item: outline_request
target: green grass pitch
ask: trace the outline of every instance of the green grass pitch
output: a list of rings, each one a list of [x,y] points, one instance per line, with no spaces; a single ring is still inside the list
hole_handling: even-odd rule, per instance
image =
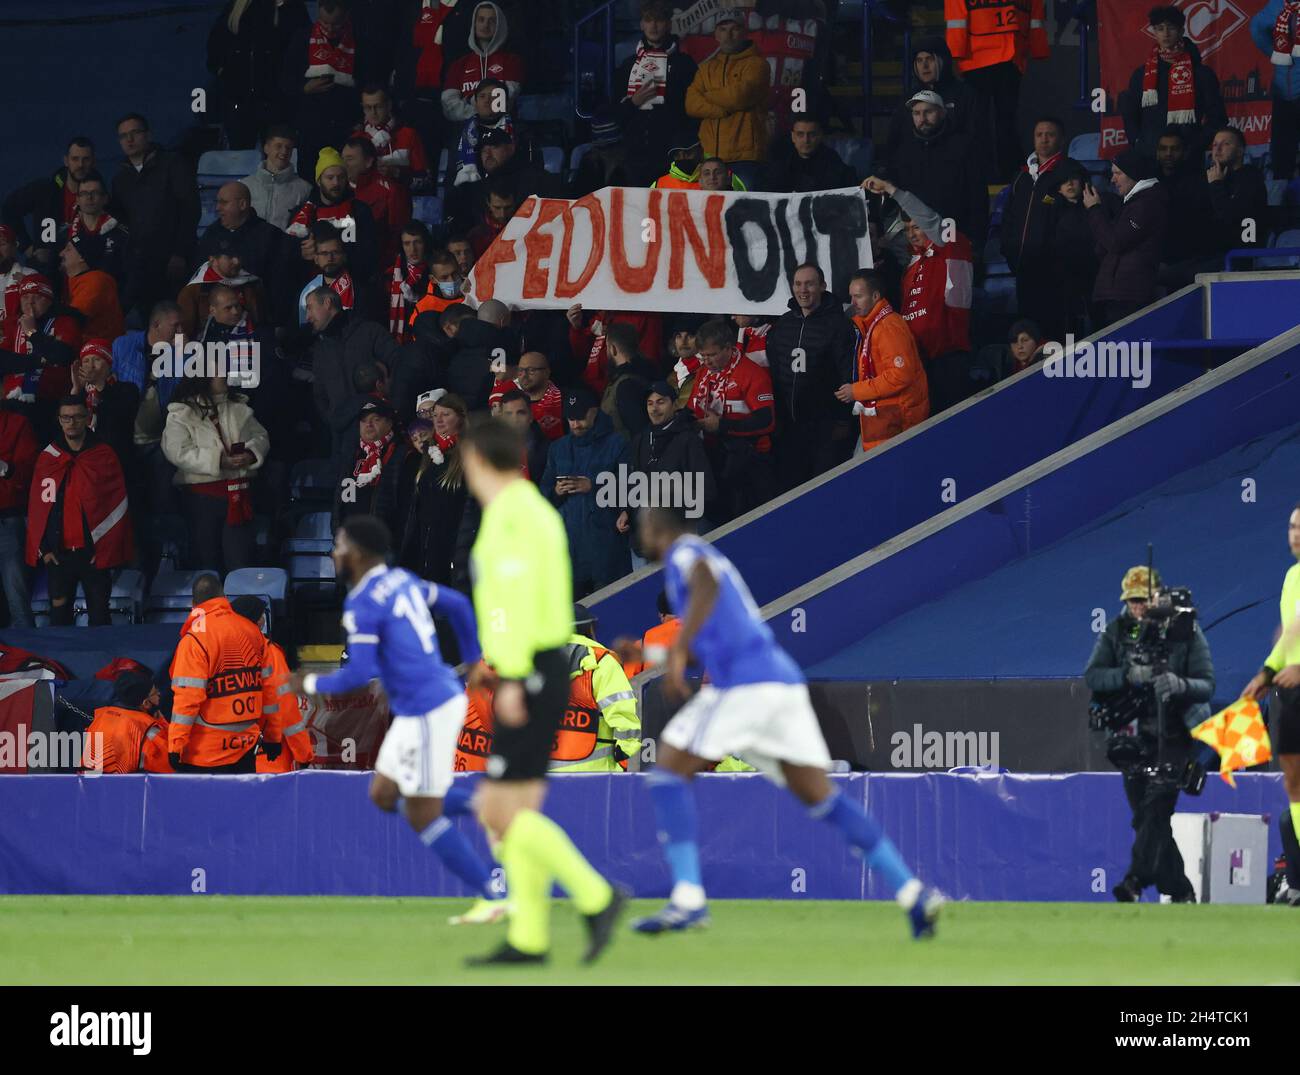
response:
[[[446,918],[469,905],[467,900],[309,897],[160,897],[0,896],[0,984],[528,984],[1059,984],[1300,983],[1300,946],[1282,942],[1297,912],[1285,907],[992,903],[949,903],[934,940],[914,943],[897,908],[888,902],[716,900],[710,929],[660,937],[639,937],[623,927],[599,964],[587,969],[578,962],[585,931],[570,906],[557,902],[553,918],[553,955],[547,967],[467,971],[461,959],[496,946],[505,927],[449,927]],[[633,915],[656,909],[659,901],[637,900]]]

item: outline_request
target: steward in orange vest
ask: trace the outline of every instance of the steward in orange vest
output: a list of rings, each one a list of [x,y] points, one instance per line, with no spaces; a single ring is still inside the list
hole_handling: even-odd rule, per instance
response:
[[[151,677],[137,672],[126,671],[115,679],[113,705],[95,708],[92,721],[85,731],[84,769],[105,773],[174,772],[167,758],[168,723],[158,712],[159,693]]]
[[[186,622],[170,669],[174,703],[168,739],[169,761],[180,771],[251,773],[255,771],[255,748],[261,735],[268,744],[280,744],[280,725],[265,713],[266,706],[276,706],[267,642],[256,626],[232,610],[216,575],[201,575],[194,584],[194,607]]]
[[[274,699],[264,710],[268,726],[278,727],[283,748],[266,741],[256,757],[256,773],[287,773],[316,760],[306,717],[301,715],[297,695],[292,694],[289,683],[290,671],[285,653],[278,644],[267,639],[268,667],[272,669],[269,679],[269,686]],[[257,626],[264,635],[267,626],[264,604],[259,598],[244,594],[231,600],[231,609]]]

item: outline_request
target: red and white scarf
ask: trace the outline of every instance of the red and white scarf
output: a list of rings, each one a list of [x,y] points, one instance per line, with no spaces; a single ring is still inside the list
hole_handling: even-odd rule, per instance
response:
[[[350,18],[343,25],[335,40],[331,40],[327,32],[320,22],[313,23],[308,42],[308,66],[305,73],[306,78],[332,76],[337,85],[354,86],[355,42]]]
[[[1293,62],[1293,57],[1300,57],[1300,0],[1286,0],[1276,20],[1273,32],[1273,51],[1270,62],[1278,66],[1290,66]]]
[[[771,327],[771,323],[761,323],[756,325],[740,327],[738,334],[738,343],[742,352],[748,358],[755,363],[765,368],[769,366],[767,355],[766,337]]]
[[[655,58],[662,57],[670,57],[678,45],[674,39],[661,46],[649,46],[642,37],[638,42],[634,61],[630,69],[629,80],[626,93],[629,97],[636,93],[646,82],[647,71],[643,66],[643,59],[648,55]],[[666,91],[666,83],[657,81],[657,101],[662,104]]]
[[[241,270],[237,275],[230,277],[223,277],[209,261],[205,261],[198,267],[188,284],[199,284],[203,285],[220,284],[235,288],[242,287],[257,280],[256,276]]]
[[[354,477],[358,486],[367,486],[378,480],[381,475],[385,455],[394,438],[394,434],[392,430],[375,442],[360,441],[361,456],[354,468]]]
[[[355,228],[355,219],[352,215],[354,197],[349,195],[335,205],[324,205],[309,201],[301,206],[286,229],[287,234],[300,239],[308,239],[317,221],[328,221],[341,231],[351,227]]]
[[[855,372],[855,380],[873,379],[879,375],[871,353],[871,338],[875,328],[882,319],[895,312],[887,300],[881,299],[875,314],[871,316],[864,327],[857,329],[859,339],[857,353],[857,360]]]
[[[407,304],[414,306],[419,300],[424,291],[427,274],[427,265],[420,263],[406,263],[405,255],[399,255],[390,272],[390,312],[389,331],[394,340],[400,344],[409,342],[414,336],[407,322],[406,312]]]
[[[102,389],[88,382],[84,387],[84,398],[89,418],[89,429],[97,431],[96,418],[101,395],[108,387],[116,382],[116,376],[110,373]]]
[[[1169,65],[1167,117],[1168,124],[1191,124],[1196,123],[1194,70],[1190,54],[1181,41],[1175,49],[1165,52],[1155,45],[1144,67],[1141,107],[1146,108],[1158,106],[1158,74],[1160,61],[1164,60]]]
[[[101,215],[98,226],[93,228],[86,224],[81,214],[77,213],[72,219],[69,225],[68,240],[76,239],[80,234],[104,234],[114,229],[119,223],[117,219],[106,213]]]
[[[354,291],[353,280],[349,272],[345,271],[333,281],[327,281],[322,274],[319,279],[321,280],[321,286],[327,286],[339,296],[341,308],[345,310],[351,310],[354,304]]]

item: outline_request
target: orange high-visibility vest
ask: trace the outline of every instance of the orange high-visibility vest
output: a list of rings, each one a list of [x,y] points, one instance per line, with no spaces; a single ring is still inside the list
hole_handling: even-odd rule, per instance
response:
[[[168,738],[168,752],[179,754],[183,763],[209,768],[233,763],[252,749],[261,733],[271,742],[280,738],[279,724],[270,725],[263,707],[276,704],[270,685],[273,673],[265,639],[255,624],[234,612],[227,598],[218,596],[196,607],[187,619],[170,669],[174,703]]]
[[[946,42],[962,73],[1002,63],[1013,62],[1023,74],[1029,58],[1046,59],[1051,53],[1045,22],[1044,0],[945,0]]]
[[[447,299],[441,296],[437,289],[436,283],[431,281],[425,295],[416,304],[407,323],[413,325],[417,317],[426,312],[434,312],[440,314],[453,305],[463,303],[463,296],[458,296],[452,299]]]
[[[83,760],[84,767],[107,773],[133,773],[138,771],[167,773],[174,772],[167,758],[168,726],[166,719],[140,711],[113,706],[95,708],[91,724],[87,727]]]
[[[673,615],[667,620],[647,630],[642,639],[642,660],[624,663],[624,671],[630,680],[639,673],[662,662],[681,631],[681,620]]]
[[[288,683],[290,672],[284,652],[278,644],[268,641],[268,666],[273,669],[270,679],[271,692],[275,700],[264,709],[269,724],[278,727],[283,745],[281,752],[274,762],[261,753],[256,756],[256,772],[261,773],[275,773],[290,772],[315,760],[314,750],[306,716],[301,713],[298,696],[292,694]]]
[[[584,670],[571,679],[569,697],[561,724],[554,738],[550,757],[552,761],[573,762],[585,760],[596,750],[601,714],[593,689],[594,670]],[[467,691],[467,715],[459,736],[454,771],[481,771],[485,769],[487,757],[492,753],[493,721],[492,692],[485,690]],[[588,648],[597,662],[611,651],[599,646],[586,647],[573,643],[567,647],[571,656],[570,671],[574,671]]]

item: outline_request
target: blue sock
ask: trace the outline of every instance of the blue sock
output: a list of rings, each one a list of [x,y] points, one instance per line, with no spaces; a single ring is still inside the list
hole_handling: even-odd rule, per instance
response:
[[[419,834],[420,841],[437,854],[447,868],[468,886],[487,899],[501,898],[493,891],[490,869],[475,852],[466,839],[445,815],[437,819]]]
[[[666,770],[655,769],[647,778],[657,821],[658,835],[674,882],[684,882],[702,887],[697,840],[697,825],[695,805],[691,789],[684,778]]]
[[[869,869],[880,874],[890,891],[896,895],[914,876],[891,841],[884,834],[877,822],[860,807],[836,789],[827,799],[810,809],[813,818],[825,820],[839,829],[847,840],[861,855]]]
[[[453,817],[467,815],[472,813],[471,800],[477,785],[477,781],[469,780],[455,780],[443,797],[443,816]]]

